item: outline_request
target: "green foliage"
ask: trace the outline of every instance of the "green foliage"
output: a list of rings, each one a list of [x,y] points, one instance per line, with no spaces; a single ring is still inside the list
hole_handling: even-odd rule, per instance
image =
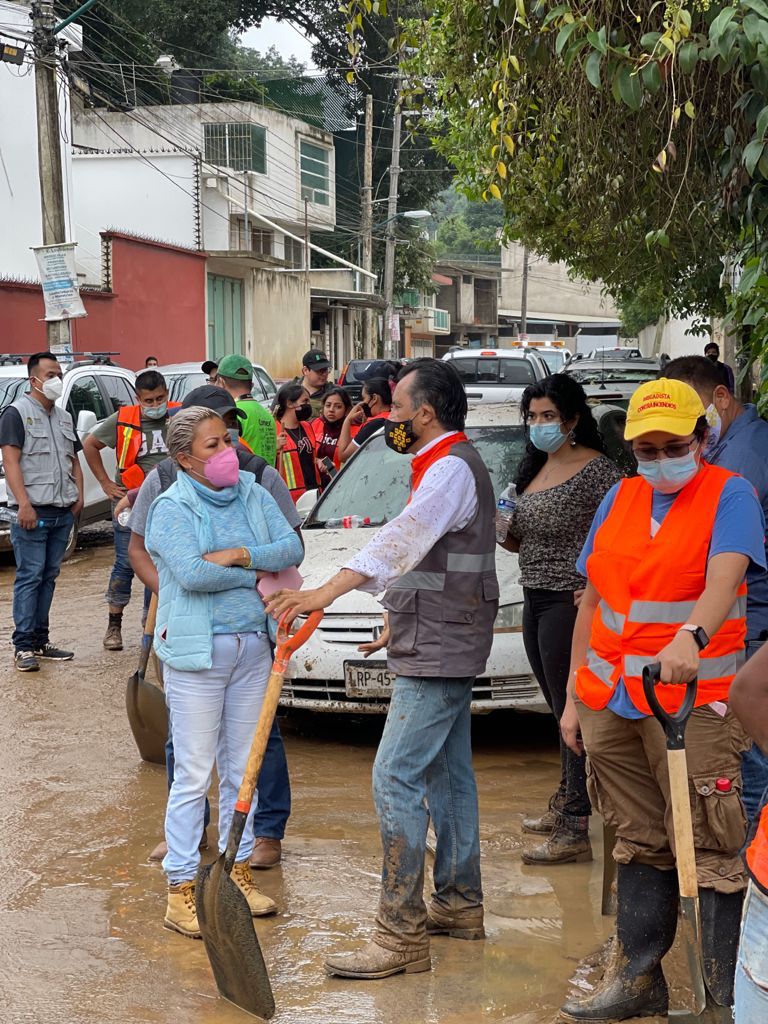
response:
[[[504,226],[505,217],[503,205],[499,201],[475,202],[468,200],[466,196],[451,188],[441,195],[436,205],[435,217],[440,222],[436,233],[435,248],[438,257],[464,257],[471,255],[498,254],[499,246],[498,236]]]

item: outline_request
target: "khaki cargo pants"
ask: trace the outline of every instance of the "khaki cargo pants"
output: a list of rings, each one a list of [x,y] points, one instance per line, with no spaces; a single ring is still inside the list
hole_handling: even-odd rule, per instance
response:
[[[625,719],[606,709],[596,712],[577,700],[582,735],[588,756],[588,788],[591,800],[606,822],[618,830],[613,856],[618,863],[638,862],[669,870],[675,866],[673,829],[664,730],[655,718]],[[746,882],[740,851],[746,839],[747,821],[741,799],[741,754],[751,743],[730,709],[723,717],[706,705],[693,711],[686,728],[686,749],[699,886],[728,894],[745,888]],[[717,791],[716,780],[729,779],[730,789],[726,792]]]

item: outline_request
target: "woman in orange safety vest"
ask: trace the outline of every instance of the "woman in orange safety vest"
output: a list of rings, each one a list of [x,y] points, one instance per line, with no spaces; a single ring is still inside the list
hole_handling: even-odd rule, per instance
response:
[[[742,752],[750,743],[728,703],[731,682],[744,657],[746,600],[745,574],[750,564],[765,567],[763,514],[753,488],[739,476],[706,463],[701,457],[708,430],[703,402],[688,384],[663,378],[640,385],[630,400],[625,432],[638,464],[638,476],[620,481],[603,499],[577,566],[588,581],[574,629],[568,702],[560,722],[563,738],[572,750],[588,752],[592,799],[617,834],[613,855],[617,863],[617,964],[594,994],[567,1002],[560,1014],[567,1021],[613,1021],[668,1012],[668,991],[660,963],[675,938],[678,896],[664,734],[645,701],[641,680],[644,666],[660,663],[659,701],[670,712],[680,707],[686,682],[698,677],[698,698],[685,733],[692,800],[706,980],[711,996],[721,1006],[731,1005],[740,914],[746,881],[740,856],[746,833],[746,819],[740,797]]]
[[[308,392],[301,384],[289,383],[282,386],[277,393],[275,413],[277,429],[277,469],[288,487],[294,503],[308,490],[320,488],[321,479],[316,463],[317,443],[313,432],[308,425],[312,410]]]

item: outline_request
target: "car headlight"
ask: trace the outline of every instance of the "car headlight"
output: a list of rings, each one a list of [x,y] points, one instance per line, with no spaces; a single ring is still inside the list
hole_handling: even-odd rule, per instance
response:
[[[523,611],[523,603],[519,603],[500,605],[494,627],[494,633],[507,632],[520,632],[522,629]]]

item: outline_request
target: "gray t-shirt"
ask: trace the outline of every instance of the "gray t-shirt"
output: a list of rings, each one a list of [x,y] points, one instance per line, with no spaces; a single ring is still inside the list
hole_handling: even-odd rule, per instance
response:
[[[162,485],[157,469],[151,469],[142,484],[132,509],[128,525],[131,531],[145,537],[146,524],[151,504],[162,491]],[[261,484],[272,496],[292,529],[300,526],[301,520],[286,484],[274,468],[265,466],[261,480]]]

